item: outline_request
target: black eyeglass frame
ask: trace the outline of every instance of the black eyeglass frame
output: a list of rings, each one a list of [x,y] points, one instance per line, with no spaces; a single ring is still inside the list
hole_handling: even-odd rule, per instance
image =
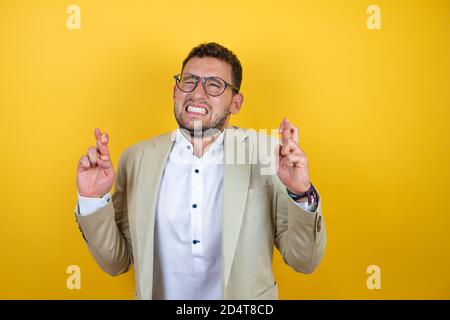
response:
[[[183,92],[188,93],[194,91],[198,85],[200,78],[204,91],[209,95],[215,97],[222,95],[229,86],[235,93],[235,94],[239,93],[239,89],[233,85],[221,78],[216,76],[207,77],[199,76],[194,74],[186,73],[181,73],[173,76],[176,82],[177,88],[181,90]],[[223,91],[216,95],[213,95],[209,93],[206,89],[206,82],[210,79],[218,79],[224,82],[225,84]],[[181,75],[184,75],[183,74],[191,76],[195,79],[195,84],[192,90],[187,91],[180,88],[179,84],[181,80]]]

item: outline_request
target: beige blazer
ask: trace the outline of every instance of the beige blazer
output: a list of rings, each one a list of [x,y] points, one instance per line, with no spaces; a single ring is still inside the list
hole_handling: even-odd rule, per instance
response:
[[[237,160],[244,152],[247,158],[239,164],[224,162],[224,186],[222,220],[222,298],[227,299],[278,299],[278,292],[272,269],[273,249],[275,245],[280,252],[286,264],[301,273],[310,273],[315,270],[323,257],[326,240],[326,235],[320,200],[316,213],[306,212],[292,201],[276,174],[262,174],[263,161],[255,161],[256,147],[255,139],[242,129],[234,127],[225,129],[224,148],[225,159],[232,151],[237,153]],[[133,264],[135,271],[135,299],[152,299],[155,211],[158,192],[165,164],[174,142],[172,132],[136,144],[126,149],[120,157],[115,185],[115,191],[109,204],[93,213],[86,216],[76,216],[80,229],[92,255],[103,270],[113,276],[127,272]]]

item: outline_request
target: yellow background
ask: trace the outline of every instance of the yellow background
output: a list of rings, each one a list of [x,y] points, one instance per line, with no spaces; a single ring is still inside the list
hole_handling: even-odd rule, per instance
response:
[[[97,126],[110,134],[110,146],[115,165],[121,152],[130,144],[176,128],[171,97],[174,74],[180,70],[181,62],[193,46],[206,41],[216,41],[232,49],[242,61],[244,73],[242,90],[246,98],[241,113],[233,118],[232,124],[248,128],[277,128],[284,115],[300,128],[300,143],[310,159],[311,179],[323,195],[323,208],[328,230],[328,240],[325,257],[318,270],[310,275],[297,274],[282,263],[277,252],[273,259],[282,299],[338,299],[450,298],[450,214],[449,210],[450,148],[450,1],[242,1],[2,1],[0,5],[0,244],[0,298],[81,299],[101,298],[126,299],[133,297],[134,279],[133,272],[114,279],[102,272],[88,252],[75,223],[73,212],[76,200],[76,165],[79,158],[94,143],[93,130]],[[368,30],[366,9],[371,3],[381,7],[382,30]],[[381,290],[367,290],[366,267],[377,264],[381,269]],[[81,30],[68,30],[66,9],[71,3],[81,7]],[[66,268],[72,264],[81,266],[81,290],[68,290]]]

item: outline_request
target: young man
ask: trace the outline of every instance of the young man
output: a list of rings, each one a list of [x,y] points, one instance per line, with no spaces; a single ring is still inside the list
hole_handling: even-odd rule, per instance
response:
[[[109,136],[95,128],[96,147],[90,147],[79,161],[77,175],[78,201],[76,211],[77,221],[93,257],[106,273],[116,275],[126,272],[135,264],[136,299],[278,299],[278,292],[272,269],[272,256],[274,245],[279,249],[285,262],[298,272],[312,273],[323,257],[326,239],[319,195],[310,181],[306,156],[298,144],[298,129],[285,118],[280,125],[281,140],[274,150],[277,166],[274,172],[268,173],[258,154],[255,136],[242,129],[228,126],[230,115],[239,113],[244,98],[240,91],[243,69],[238,59],[231,51],[216,43],[206,43],[193,49],[183,63],[181,73],[176,76],[173,91],[174,113],[179,127],[173,132],[131,146],[121,154],[116,178],[108,148]],[[109,194],[115,179],[115,192],[111,198]]]

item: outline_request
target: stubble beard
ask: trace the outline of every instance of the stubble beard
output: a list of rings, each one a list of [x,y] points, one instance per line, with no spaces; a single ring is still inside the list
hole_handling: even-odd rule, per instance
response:
[[[174,114],[177,122],[179,126],[183,131],[187,133],[193,138],[202,138],[212,136],[223,130],[230,114],[229,108],[221,114],[217,116],[215,120],[211,120],[212,122],[208,125],[203,125],[202,120],[193,120],[193,127],[186,126],[183,122],[182,115],[184,111],[184,107],[182,106],[179,114],[177,114],[177,108],[174,104]],[[212,112],[212,107],[208,104],[210,112]]]

